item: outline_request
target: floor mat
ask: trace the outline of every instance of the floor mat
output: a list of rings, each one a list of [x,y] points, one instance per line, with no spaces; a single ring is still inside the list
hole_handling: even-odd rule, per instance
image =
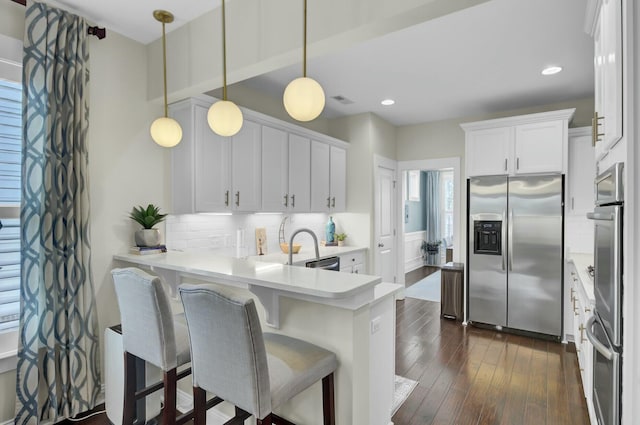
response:
[[[405,297],[416,298],[430,301],[441,302],[441,271],[438,270],[407,288],[405,291]]]
[[[395,378],[395,387],[393,404],[392,409],[392,417],[407,399],[411,393],[415,388],[419,382],[413,380],[396,375]]]

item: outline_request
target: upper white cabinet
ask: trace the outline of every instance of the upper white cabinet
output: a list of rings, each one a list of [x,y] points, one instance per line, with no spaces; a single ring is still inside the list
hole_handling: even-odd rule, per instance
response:
[[[622,87],[622,0],[589,0],[587,9],[585,27],[594,39],[595,110],[592,125],[594,137],[596,159],[601,159],[622,136],[622,110],[623,106]]]
[[[565,210],[568,214],[585,217],[586,213],[593,210],[594,200],[594,180],[596,176],[596,166],[592,141],[591,127],[583,127],[569,130],[569,171],[567,175],[568,182],[567,184],[568,190],[566,198],[567,202]]]
[[[311,210],[311,139],[295,134],[289,133],[289,160],[288,193],[289,197],[288,204],[289,211],[294,212],[307,212]]]
[[[535,174],[540,173],[559,173],[566,172],[568,164],[568,125],[576,109],[563,110],[469,123],[461,124],[465,132],[467,176]]]
[[[339,212],[345,210],[346,198],[346,150],[335,146],[330,146],[320,142],[313,140],[311,144],[311,210],[315,212]]]
[[[275,128],[264,125],[262,129],[262,210],[273,212],[310,212],[311,171],[310,162],[311,157],[310,146],[310,139]]]
[[[312,172],[323,171],[316,179],[328,207],[318,207],[313,211],[343,211],[346,203],[346,151],[347,143],[243,108],[244,122],[241,130],[233,137],[222,137],[212,132],[207,123],[208,108],[216,100],[207,96],[198,96],[170,105],[170,113],[183,127],[183,141],[172,150],[172,213],[177,214],[207,212],[308,212],[312,210]],[[312,152],[312,138],[314,146],[322,147]]]

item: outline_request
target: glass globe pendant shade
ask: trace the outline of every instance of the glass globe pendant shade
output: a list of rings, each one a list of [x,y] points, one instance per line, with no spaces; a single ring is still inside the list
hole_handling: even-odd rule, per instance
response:
[[[160,117],[153,122],[150,128],[150,133],[153,140],[159,145],[163,147],[174,147],[182,140],[182,130],[180,124],[174,119],[166,117]]]
[[[234,136],[241,129],[243,122],[243,116],[241,111],[237,105],[234,102],[226,100],[220,100],[212,105],[208,110],[207,119],[210,128],[217,134],[224,137]]]
[[[325,97],[323,89],[318,82],[311,78],[307,77],[300,77],[290,82],[286,88],[283,95],[283,100],[284,106],[289,115],[295,119],[302,122],[310,121],[318,117],[324,108],[325,102]]]

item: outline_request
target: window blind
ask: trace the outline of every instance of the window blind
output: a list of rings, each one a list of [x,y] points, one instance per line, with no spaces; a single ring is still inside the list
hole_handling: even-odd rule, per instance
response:
[[[21,191],[20,187],[21,173],[22,127],[22,84],[0,80],[0,221],[2,225],[0,232],[0,332],[18,327],[20,300],[19,292],[20,284],[20,225],[19,214]]]

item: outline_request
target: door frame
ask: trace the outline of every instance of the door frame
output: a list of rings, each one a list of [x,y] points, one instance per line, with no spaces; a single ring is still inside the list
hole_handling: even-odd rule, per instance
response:
[[[399,213],[397,198],[398,200],[398,162],[374,153],[373,163],[374,167],[374,189],[373,200],[374,204],[373,213],[372,228],[373,239],[371,240],[372,258],[374,266],[373,273],[380,276],[378,268],[380,263],[378,259],[377,243],[379,236],[376,224],[378,216],[380,215],[379,207],[378,179],[379,179],[378,168],[382,166],[393,170],[395,195],[396,202],[392,203],[392,211],[395,217],[394,238],[393,237],[396,251],[396,260],[394,263],[394,269],[395,283],[404,282],[404,273],[399,273],[400,269],[397,260],[397,254],[399,241],[398,236],[400,232],[398,232],[398,211]]]
[[[437,170],[447,168],[453,169],[454,181],[454,211],[454,221],[453,256],[452,261],[461,263],[466,256],[466,245],[463,244],[463,236],[466,232],[461,223],[461,215],[464,210],[466,213],[466,205],[463,204],[463,199],[466,200],[466,193],[462,194],[466,189],[466,185],[463,189],[461,178],[461,157],[449,157],[445,158],[403,161],[398,161],[397,176],[397,181],[401,180],[402,171],[417,170]],[[397,222],[396,228],[401,229],[397,234],[396,240],[397,246],[397,264],[403,266],[397,283],[405,284],[404,273],[404,224],[403,215],[396,216]],[[402,207],[404,201],[402,198],[402,190],[396,190],[397,197],[396,208]]]

